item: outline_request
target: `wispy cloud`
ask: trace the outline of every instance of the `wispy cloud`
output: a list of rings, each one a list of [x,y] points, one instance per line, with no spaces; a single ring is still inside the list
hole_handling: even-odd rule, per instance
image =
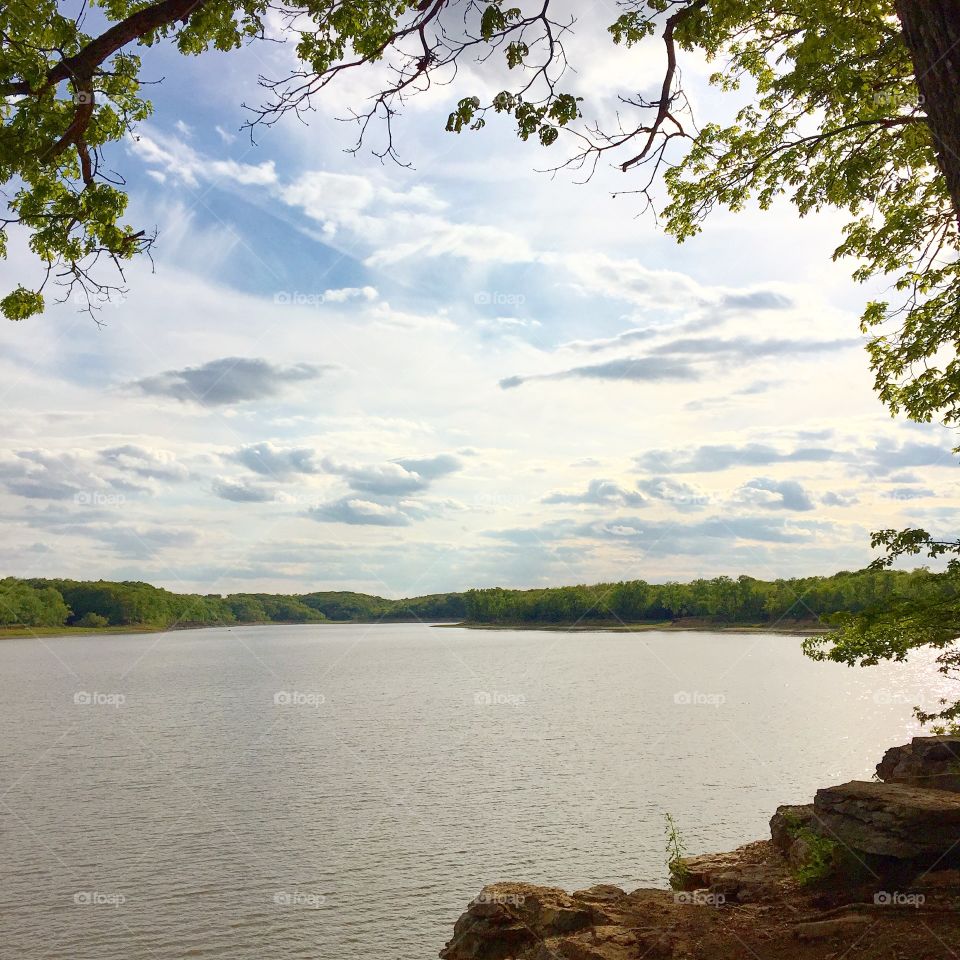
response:
[[[542,498],[542,502],[546,504],[569,504],[592,505],[621,505],[633,507],[643,506],[646,502],[644,497],[640,493],[625,488],[614,481],[603,479],[592,479],[585,490],[578,492],[568,492],[558,491],[550,493]]]
[[[171,481],[183,481],[189,477],[189,470],[177,460],[176,456],[170,451],[147,448],[137,444],[124,444],[119,446],[104,449],[99,452],[99,459],[104,463],[120,471],[127,472],[143,479]]]
[[[332,457],[323,457],[322,466],[325,472],[343,477],[351,489],[358,492],[385,495],[403,495],[427,489],[434,480],[461,469],[461,461],[453,455],[443,454],[425,458],[404,458],[379,463],[367,464],[340,461]]]
[[[246,503],[261,503],[275,500],[275,494],[265,487],[251,484],[246,481],[218,477],[213,480],[212,488],[215,495],[220,498],[228,501]]]
[[[759,477],[751,480],[741,486],[736,494],[737,499],[748,505],[770,509],[804,512],[814,510],[814,502],[807,490],[796,480],[778,480],[767,477]]]
[[[651,450],[634,458],[640,469],[663,473],[689,473],[721,471],[740,466],[763,466],[778,463],[815,462],[820,463],[839,458],[836,450],[825,447],[797,447],[786,450],[781,450],[767,444],[758,443],[706,445],[682,450]]]
[[[553,381],[579,379],[634,382],[693,381],[700,379],[699,371],[684,361],[646,357],[617,359],[598,364],[579,366],[553,373],[506,377],[499,381],[501,388],[510,389],[534,381]]]
[[[284,367],[259,358],[225,357],[194,367],[170,370],[134,381],[129,386],[148,396],[164,397],[208,407],[228,405],[275,397],[291,384],[315,380],[333,366],[302,363]]]
[[[305,447],[279,447],[268,440],[252,444],[246,445],[227,455],[227,459],[237,463],[258,474],[277,480],[283,480],[298,474],[315,474],[321,472],[321,467],[313,449]]]
[[[731,359],[744,360],[774,357],[786,357],[837,351],[861,346],[863,341],[857,338],[848,338],[825,340],[758,339],[742,336],[731,338],[712,337],[675,339],[653,347],[650,352],[653,356],[696,356],[704,360]]]
[[[155,178],[163,182],[170,180],[196,187],[203,181],[220,181],[228,185],[253,186],[268,186],[277,183],[277,175],[273,161],[268,161],[258,164],[247,164],[230,159],[219,159],[206,156],[176,137],[166,136],[153,129],[150,133],[142,132],[129,139],[130,149],[156,174]],[[179,127],[181,134],[188,134],[187,130]]]
[[[415,512],[405,509],[403,504],[387,503],[356,497],[346,497],[341,499],[321,504],[309,510],[308,515],[313,519],[321,522],[342,523],[350,525],[387,526],[389,527],[406,526],[411,523]]]

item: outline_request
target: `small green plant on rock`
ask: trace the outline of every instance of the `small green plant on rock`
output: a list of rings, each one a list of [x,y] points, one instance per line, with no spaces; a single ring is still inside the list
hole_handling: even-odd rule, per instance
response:
[[[795,875],[800,884],[805,886],[814,885],[825,880],[834,873],[839,861],[839,843],[823,836],[808,827],[799,827],[793,835],[796,841],[803,845],[804,857],[795,870]]]
[[[669,872],[671,886],[675,889],[683,889],[689,877],[689,873],[683,859],[686,852],[684,840],[676,823],[671,814],[665,814],[666,825],[665,829],[666,841],[666,865]]]

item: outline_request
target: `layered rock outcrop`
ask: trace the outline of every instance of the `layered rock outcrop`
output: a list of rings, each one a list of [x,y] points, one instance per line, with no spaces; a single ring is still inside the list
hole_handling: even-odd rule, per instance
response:
[[[639,889],[629,893],[608,884],[574,892],[519,883],[501,883],[485,887],[457,922],[451,939],[439,956],[445,960],[735,960],[826,960],[855,953],[862,960],[940,960],[953,955],[951,945],[960,944],[960,872],[950,867],[960,866],[960,795],[955,780],[960,737],[931,737],[889,750],[878,767],[881,782],[855,781],[819,790],[811,804],[779,807],[771,821],[771,840],[754,842],[729,853],[684,858],[672,866],[674,890]]]
[[[836,874],[847,879],[884,876],[906,880],[935,866],[942,868],[960,866],[960,790],[952,789],[956,779],[960,782],[960,737],[917,737],[909,744],[889,749],[877,769],[878,781],[854,781],[818,790],[812,804],[780,807],[771,820],[771,840],[790,862],[798,867],[809,860],[814,849],[822,856],[831,847]]]
[[[869,856],[916,863],[919,868],[930,865],[940,859],[950,857],[954,850],[960,854],[960,793],[916,787],[900,783],[850,781],[845,784],[818,790],[815,799],[813,829],[855,851]]]
[[[917,737],[909,744],[889,749],[877,767],[877,776],[882,781],[960,793],[960,736],[938,736],[934,737]]]

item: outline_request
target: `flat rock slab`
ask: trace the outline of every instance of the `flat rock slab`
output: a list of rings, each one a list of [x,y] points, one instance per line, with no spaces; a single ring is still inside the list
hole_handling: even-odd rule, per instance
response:
[[[706,891],[717,896],[713,899],[703,898],[704,903],[718,903],[735,900],[744,903],[766,898],[775,894],[779,884],[789,876],[787,866],[781,859],[769,857],[769,846],[764,842],[754,842],[729,853],[708,854],[683,858],[671,870],[671,882],[676,889],[687,891]]]
[[[845,916],[821,921],[801,923],[796,925],[793,929],[793,935],[796,939],[808,942],[841,937],[852,932],[857,932],[863,930],[872,922],[870,918],[862,916]]]
[[[933,860],[941,856],[954,855],[960,857],[960,794],[949,791],[926,789],[906,784],[852,781],[845,784],[818,790],[814,802],[819,832],[855,851],[874,856],[914,861]]]

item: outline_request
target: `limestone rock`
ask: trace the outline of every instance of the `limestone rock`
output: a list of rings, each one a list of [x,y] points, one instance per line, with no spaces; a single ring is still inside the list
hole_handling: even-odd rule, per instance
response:
[[[960,940],[960,737],[917,737],[909,744],[888,750],[877,770],[883,782],[855,781],[819,790],[813,804],[779,807],[770,822],[771,840],[749,844],[732,852],[683,858],[671,867],[673,890],[640,889],[627,893],[613,885],[599,885],[574,892],[516,883],[500,883],[485,887],[455,924],[453,937],[440,954],[443,960],[741,960],[745,955],[762,960],[838,960],[865,942],[876,948],[871,956],[907,960],[942,956],[942,945]],[[910,910],[878,909],[877,892],[920,889]],[[914,906],[936,917],[937,930],[910,915]]]
[[[933,789],[960,792],[960,736],[934,736],[930,737],[915,737],[910,744],[889,748],[877,768],[877,775],[883,781],[889,783],[900,783]]]
[[[811,828],[815,821],[815,813],[813,803],[803,805],[783,805],[778,807],[770,822],[771,839],[775,847],[786,857],[796,840],[797,833],[805,828]]]
[[[876,905],[876,877],[866,885],[810,889],[791,876],[790,868],[770,840],[744,846],[731,854],[689,858],[695,882],[715,886],[736,882],[736,899],[719,904],[706,887],[690,892],[641,888],[626,893],[616,886],[600,885],[573,892],[516,883],[502,883],[485,887],[456,924],[454,935],[441,954],[442,960],[746,960],[839,960],[844,957],[868,956],[874,960],[932,960],[944,957],[944,944],[960,943],[960,890],[956,885],[957,874],[943,869],[924,878],[922,905],[905,909]],[[752,901],[750,879],[761,876],[775,880],[775,890]],[[904,891],[907,887],[887,886],[888,891]],[[957,801],[957,794],[943,794]]]
[[[864,916],[850,915],[825,920],[797,924],[793,930],[794,937],[802,941],[815,941],[824,939],[840,937],[863,929],[871,922],[870,918]]]
[[[712,882],[718,877],[736,870],[740,862],[739,853],[733,852],[701,855],[682,858],[672,870],[673,886],[677,889],[691,891],[710,887]]]
[[[709,854],[683,858],[673,872],[672,880],[675,888],[687,891],[706,891],[714,896],[713,903],[719,905],[726,901],[753,902],[775,894],[778,885],[785,876],[785,870],[782,864],[771,861],[767,854],[767,845],[761,842],[747,845],[729,853]]]
[[[439,955],[446,960],[505,960],[551,938],[587,927],[603,918],[602,913],[558,888],[537,887],[526,884],[499,883],[485,887],[455,924],[453,938]]]
[[[924,789],[904,784],[853,781],[817,791],[814,804],[818,832],[853,851],[877,857],[919,862],[934,861],[940,857],[960,854],[960,794],[939,790]]]

